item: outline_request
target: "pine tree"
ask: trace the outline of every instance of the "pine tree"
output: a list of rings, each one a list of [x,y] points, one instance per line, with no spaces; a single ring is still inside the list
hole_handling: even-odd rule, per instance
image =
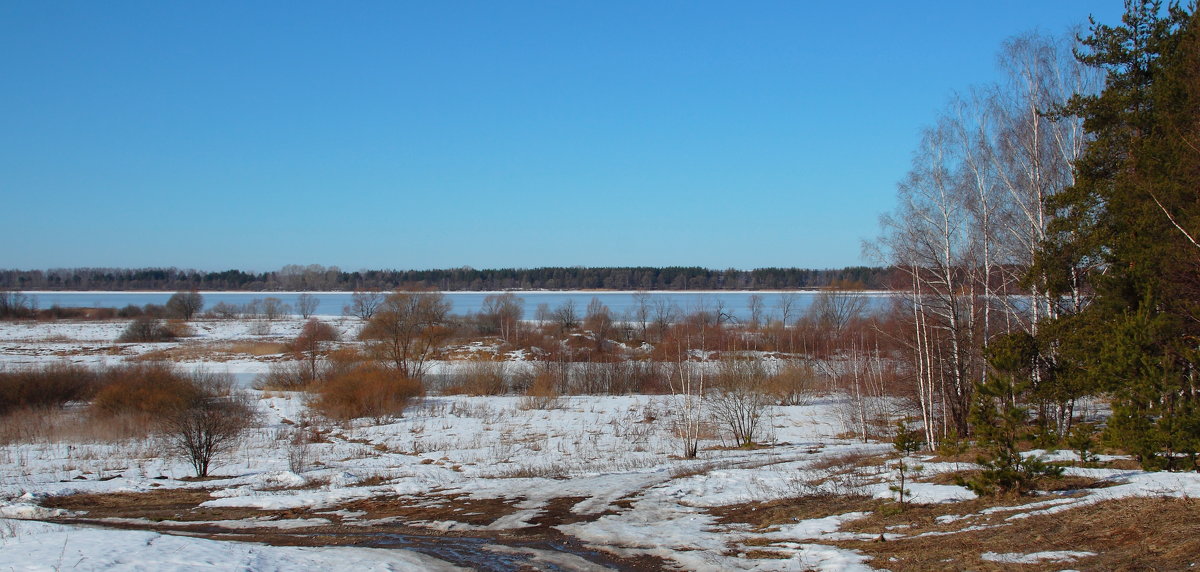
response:
[[[1049,465],[1036,456],[1022,456],[1019,446],[1029,427],[1029,412],[1027,408],[1017,405],[1017,397],[1025,388],[1024,384],[1016,384],[1010,376],[998,374],[978,386],[971,414],[971,418],[978,443],[984,452],[976,459],[981,468],[980,475],[976,478],[968,480],[960,479],[959,483],[981,496],[1012,493],[1021,494],[1031,490],[1039,478],[1059,476],[1063,468]]]
[[[1194,458],[1200,436],[1200,386],[1195,377],[1200,336],[1200,247],[1195,238],[1200,226],[1200,105],[1200,44],[1194,7],[1163,6],[1156,0],[1129,1],[1120,27],[1093,24],[1079,59],[1108,72],[1105,89],[1097,96],[1075,98],[1063,112],[1079,115],[1094,139],[1076,167],[1076,184],[1048,201],[1059,217],[1052,227],[1054,238],[1045,244],[1039,260],[1040,271],[1056,275],[1062,292],[1075,269],[1096,269],[1087,277],[1095,292],[1095,300],[1081,313],[1045,329],[1040,343],[1058,349],[1063,378],[1105,391],[1113,399],[1113,415],[1104,434],[1109,442],[1126,448],[1151,468],[1185,468],[1181,460]]]
[[[901,513],[911,499],[912,495],[911,490],[906,487],[906,481],[910,480],[913,473],[922,470],[921,465],[910,465],[907,458],[923,449],[926,443],[921,430],[910,428],[910,421],[906,419],[897,422],[895,434],[893,438],[893,446],[900,458],[897,466],[898,474],[898,485],[889,486],[890,490],[897,493]]]

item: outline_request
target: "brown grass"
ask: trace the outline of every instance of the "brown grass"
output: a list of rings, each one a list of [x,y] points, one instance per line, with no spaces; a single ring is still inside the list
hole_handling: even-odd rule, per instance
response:
[[[853,512],[874,511],[888,501],[864,496],[831,496],[815,496],[764,502],[747,503],[716,508],[710,511],[721,524],[747,524],[756,530],[765,530],[775,526],[794,523],[798,521],[812,519]]]
[[[1058,570],[1064,568],[1064,563],[1017,565],[984,561],[980,557],[984,552],[1025,554],[1044,551],[1088,551],[1098,555],[1081,559],[1065,567],[1093,570],[1171,570],[1188,569],[1200,561],[1200,505],[1193,499],[1136,498],[1110,501],[1048,515],[1034,516],[1014,521],[1004,520],[1013,513],[1005,512],[969,521],[976,525],[996,525],[992,528],[964,531],[966,520],[953,523],[959,531],[951,534],[914,538],[910,537],[886,542],[844,541],[834,544],[864,552],[874,557],[873,562],[893,570],[968,569],[983,570],[1019,569],[1024,570]],[[962,502],[934,507],[920,507],[889,518],[873,518],[849,522],[844,528],[875,534],[887,531],[885,524],[905,520],[913,528],[892,531],[912,535],[938,528],[924,525],[933,513],[965,514],[976,508]]]
[[[84,512],[87,519],[120,518],[141,518],[151,521],[162,521],[167,520],[184,522],[195,521],[228,520],[261,517],[265,512],[257,509],[241,507],[199,507],[201,503],[211,500],[210,491],[202,489],[161,489],[147,492],[127,492],[92,494],[80,494],[45,498],[41,506]]]
[[[561,407],[560,395],[556,387],[555,379],[552,374],[544,372],[537,375],[518,404],[519,408],[524,410],[537,409],[543,410]]]
[[[477,499],[461,493],[442,495],[431,495],[421,499],[396,496],[382,496],[350,502],[337,507],[342,510],[365,512],[359,519],[376,519],[397,517],[407,521],[451,521],[480,526],[487,526],[502,517],[513,514],[519,510],[515,507],[523,498],[508,499],[490,498]]]
[[[144,416],[122,415],[94,417],[78,408],[60,409],[19,409],[0,418],[0,444],[44,442],[66,442],[70,443],[113,442],[144,438],[151,434],[155,427],[152,421]]]
[[[289,351],[287,344],[280,342],[268,342],[241,341],[237,342],[203,343],[188,343],[175,347],[158,350],[145,353],[132,359],[136,361],[168,361],[173,362],[202,360],[220,362],[252,356],[258,358],[270,356],[281,356]]]

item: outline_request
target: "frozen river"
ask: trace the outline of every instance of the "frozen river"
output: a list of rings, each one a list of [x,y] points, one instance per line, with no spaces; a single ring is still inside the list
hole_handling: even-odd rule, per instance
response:
[[[617,318],[634,316],[641,305],[646,304],[652,315],[659,306],[673,307],[684,313],[702,311],[723,312],[740,320],[749,319],[752,298],[758,296],[763,320],[782,316],[786,307],[790,319],[797,319],[820,294],[812,291],[784,292],[777,291],[639,292],[594,291],[514,291],[513,294],[524,301],[525,319],[534,319],[537,308],[543,304],[552,309],[573,302],[580,317],[593,298],[600,300]],[[128,305],[165,304],[172,292],[127,292],[93,291],[49,292],[26,292],[43,309],[57,305],[63,307],[124,307]],[[275,297],[294,308],[299,292],[202,292],[206,309],[221,302],[240,306],[257,299]],[[479,312],[486,297],[497,292],[447,292],[443,295],[452,305],[452,312],[459,315]],[[343,315],[343,309],[351,303],[352,292],[312,292],[319,303],[314,314],[322,316]],[[881,309],[892,294],[887,292],[857,292],[852,294],[865,297],[868,309]]]

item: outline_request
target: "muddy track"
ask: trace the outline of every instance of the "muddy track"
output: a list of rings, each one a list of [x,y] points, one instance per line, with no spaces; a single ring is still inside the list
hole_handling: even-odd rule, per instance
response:
[[[588,546],[554,528],[560,525],[593,520],[611,512],[589,515],[574,514],[571,509],[581,498],[560,498],[547,504],[527,527],[497,530],[439,531],[407,523],[415,521],[461,522],[475,526],[485,525],[512,512],[511,505],[520,500],[479,502],[452,496],[425,498],[398,497],[366,499],[331,508],[276,511],[241,508],[214,508],[198,506],[210,497],[207,491],[195,489],[65,496],[45,499],[42,505],[84,514],[47,520],[61,524],[132,530],[146,530],[226,541],[254,542],[280,546],[347,546],[402,549],[422,553],[450,563],[482,571],[571,570],[583,567],[635,572],[673,568],[664,559],[648,556],[626,557]],[[337,512],[348,510],[362,512],[387,520],[382,523],[345,521]],[[278,528],[268,523],[300,519],[326,519],[330,524],[317,524],[300,528]],[[569,564],[546,555],[568,555],[578,566]]]

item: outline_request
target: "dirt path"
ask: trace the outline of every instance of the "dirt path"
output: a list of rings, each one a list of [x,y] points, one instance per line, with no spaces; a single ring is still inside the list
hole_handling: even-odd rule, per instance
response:
[[[222,541],[255,542],[283,546],[348,546],[403,549],[423,553],[453,564],[477,570],[502,572],[530,570],[599,570],[642,571],[671,569],[666,560],[649,556],[625,557],[586,545],[556,529],[558,525],[591,520],[612,512],[583,516],[570,511],[582,498],[561,498],[547,504],[527,527],[496,530],[477,529],[514,512],[518,499],[471,499],[462,494],[426,497],[373,497],[326,509],[261,510],[250,508],[220,508],[199,506],[211,498],[208,490],[178,489],[136,493],[82,494],[44,499],[43,506],[65,509],[77,515],[52,519],[60,524],[146,530],[169,534],[184,534]],[[469,531],[436,531],[413,523],[457,522],[474,527]],[[348,514],[361,515],[351,520],[344,516]]]

